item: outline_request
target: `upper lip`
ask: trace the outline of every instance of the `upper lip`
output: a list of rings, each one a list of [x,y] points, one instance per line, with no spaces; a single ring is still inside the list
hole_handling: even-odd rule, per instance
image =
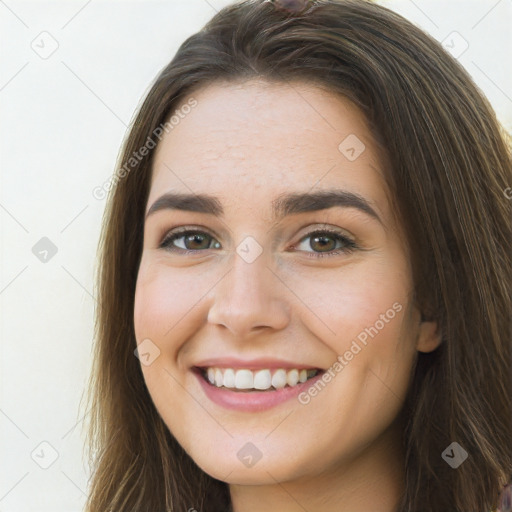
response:
[[[267,369],[314,369],[323,370],[320,367],[308,364],[281,359],[271,358],[260,358],[245,360],[234,357],[227,357],[214,357],[202,360],[196,363],[194,366],[200,368],[216,367],[221,368],[246,369],[252,370]]]

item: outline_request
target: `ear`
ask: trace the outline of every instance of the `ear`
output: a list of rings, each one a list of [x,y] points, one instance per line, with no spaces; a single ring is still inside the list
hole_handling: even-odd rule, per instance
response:
[[[428,353],[433,351],[441,345],[442,337],[437,322],[433,320],[427,320],[422,316],[420,323],[419,322],[418,333],[416,343],[416,347],[419,352]]]

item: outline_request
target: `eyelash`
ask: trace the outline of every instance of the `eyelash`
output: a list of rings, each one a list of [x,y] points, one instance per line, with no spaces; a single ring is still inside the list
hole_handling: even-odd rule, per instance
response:
[[[299,242],[299,244],[305,239],[317,235],[327,234],[338,241],[342,242],[345,246],[344,248],[338,249],[325,253],[318,253],[306,251],[307,257],[316,258],[331,257],[343,254],[349,254],[360,247],[352,240],[343,235],[339,232],[327,229],[313,231],[305,235]],[[171,231],[166,235],[158,247],[173,252],[178,252],[187,255],[203,251],[208,249],[188,250],[172,246],[172,242],[178,239],[182,238],[186,235],[195,234],[204,234],[213,239],[215,238],[205,231],[186,228],[179,228],[179,229]]]

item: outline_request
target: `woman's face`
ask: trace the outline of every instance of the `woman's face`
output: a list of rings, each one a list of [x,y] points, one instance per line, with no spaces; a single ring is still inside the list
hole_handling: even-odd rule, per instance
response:
[[[413,286],[410,263],[401,229],[392,213],[385,184],[382,163],[361,113],[349,101],[308,84],[280,85],[255,80],[244,84],[212,85],[194,94],[194,108],[185,109],[157,147],[145,220],[143,249],[135,296],[134,323],[143,375],[154,405],[176,439],[204,471],[231,484],[272,483],[333,472],[362,457],[371,465],[372,454],[396,455],[396,443],[389,437],[406,394],[417,349],[428,353],[439,344],[435,323],[420,322],[420,314],[411,301]],[[158,200],[166,194],[187,195],[188,199]],[[321,371],[304,383],[314,368]]]

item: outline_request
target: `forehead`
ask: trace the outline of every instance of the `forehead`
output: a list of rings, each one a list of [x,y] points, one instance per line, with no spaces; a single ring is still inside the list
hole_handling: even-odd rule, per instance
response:
[[[276,84],[258,80],[243,83],[218,83],[199,90],[191,95],[198,103],[161,139],[153,163],[151,191],[148,204],[165,191],[207,193],[220,197],[226,205],[243,201],[269,202],[280,193],[341,188],[366,196],[384,211],[387,203],[381,158],[363,115],[351,102],[339,95],[306,83]]]

